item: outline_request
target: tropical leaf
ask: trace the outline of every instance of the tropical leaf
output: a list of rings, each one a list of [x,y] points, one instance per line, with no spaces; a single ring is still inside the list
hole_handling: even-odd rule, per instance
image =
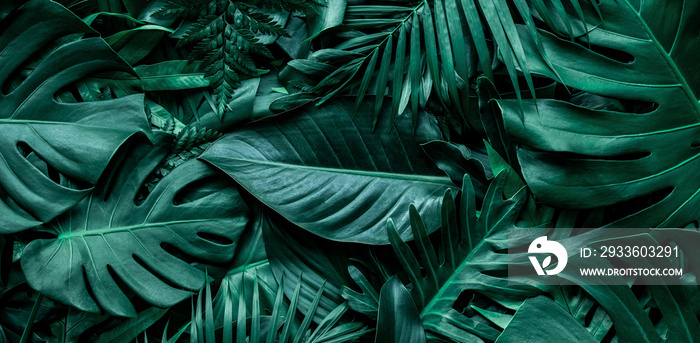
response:
[[[389,117],[383,120],[379,132],[372,132],[371,117],[364,116],[352,121],[348,113],[353,104],[350,99],[339,99],[322,107],[306,107],[293,114],[248,126],[225,136],[210,147],[201,157],[226,172],[261,201],[293,223],[315,234],[331,240],[380,244],[388,244],[388,239],[379,233],[384,232],[382,222],[391,217],[399,225],[407,224],[409,219],[402,207],[413,200],[416,208],[428,218],[433,218],[425,224],[431,232],[437,228],[438,202],[445,189],[454,188],[448,178],[421,156],[419,143],[440,138],[433,118],[421,114],[417,132],[412,136],[411,118],[401,117],[390,132]],[[410,233],[406,226],[401,226],[401,237],[410,238]],[[370,106],[363,106],[362,111],[368,111]]]
[[[680,342],[691,342],[700,336],[700,324],[697,317],[698,311],[691,306],[689,298],[697,289],[696,285],[682,287],[665,285],[650,278],[640,278],[634,282],[638,284],[645,282],[650,285],[645,287],[637,286],[630,288],[625,279],[607,280],[601,285],[590,285],[591,281],[586,282],[580,274],[576,273],[574,268],[562,273],[560,277],[581,285],[582,289],[594,299],[614,324],[615,334],[620,341],[657,341],[664,337],[669,341]],[[699,257],[695,252],[694,246],[700,239],[699,232],[680,229],[652,231],[648,234],[635,234],[621,237],[621,231],[613,231],[606,228],[601,228],[587,233],[595,241],[646,245],[675,244],[686,256],[683,263],[685,270],[692,270]],[[570,254],[572,266],[600,268],[608,268],[612,266],[609,261],[603,259],[584,261],[574,254]],[[566,307],[592,334],[598,334],[597,328],[579,319],[583,314],[568,303],[576,303],[565,296]],[[559,237],[558,241],[565,243],[569,252],[575,246],[582,246],[582,238],[575,236]],[[649,266],[661,263],[658,259],[641,258],[635,264]],[[584,310],[586,319],[596,315],[600,318],[599,311]],[[556,295],[556,287],[550,292]],[[672,261],[666,261],[670,266]]]
[[[421,321],[417,310],[411,298],[409,293],[401,282],[397,277],[393,277],[383,286],[380,294],[377,324],[378,328],[376,334],[375,342],[395,342],[418,343],[427,342]]]
[[[72,207],[87,195],[116,151],[128,137],[139,131],[148,132],[148,126],[143,108],[143,96],[137,95],[114,100],[76,103],[63,103],[55,100],[54,95],[73,82],[100,71],[131,71],[128,65],[122,60],[99,38],[86,38],[68,42],[63,37],[75,34],[84,34],[94,32],[78,18],[60,5],[49,1],[35,0],[25,4],[2,21],[3,30],[0,34],[0,84],[3,90],[0,96],[0,160],[0,224],[0,232],[7,233],[21,231],[47,222]],[[33,59],[41,57],[43,52],[46,56],[33,66]],[[30,65],[34,68],[26,75],[25,68]]]
[[[667,2],[601,1],[597,7],[583,6],[583,17],[574,16],[574,7],[565,7],[569,23],[576,37],[587,27],[586,34],[573,41],[557,37],[554,28],[565,29],[561,25],[538,32],[538,37],[548,54],[548,58],[564,84],[601,99],[620,99],[614,109],[599,109],[585,102],[546,99],[522,101],[522,111],[514,101],[499,100],[509,134],[520,144],[518,155],[526,181],[540,201],[566,208],[592,208],[624,203],[629,208],[607,222],[623,217],[610,225],[626,227],[683,227],[696,219],[700,208],[699,185],[695,180],[699,165],[697,147],[700,81],[700,74],[694,60],[700,44],[695,38],[696,24],[693,18],[700,13],[700,6],[693,2],[679,0]],[[536,54],[528,54],[528,63],[533,71],[557,79],[544,64],[544,59]],[[535,45],[523,26],[518,26],[518,32],[527,51],[535,51]],[[602,22],[596,9],[602,14]]]
[[[558,342],[599,342],[584,328],[564,309],[552,300],[544,296],[540,296],[524,301],[515,314],[506,328],[496,341],[497,343],[520,342],[535,342],[540,340],[543,336],[543,330],[546,330],[547,340]]]
[[[49,0],[1,0],[0,5],[0,218],[0,342],[317,342],[530,342],[551,341],[692,343],[700,340],[700,292],[695,264],[700,263],[698,219],[700,184],[696,181],[699,71],[691,57],[699,50],[697,16],[700,6],[689,0],[419,0],[397,1],[371,0],[56,0],[61,6]],[[679,259],[635,259],[633,267],[683,268],[683,276],[672,280],[658,276],[581,277],[579,268],[608,268],[633,261],[582,258],[577,252],[590,243],[631,246],[671,246],[681,254]],[[533,238],[545,235],[569,251],[567,269],[546,278],[513,275],[519,267],[532,271],[527,250]],[[560,260],[541,256],[542,265],[550,267]],[[633,231],[630,227],[683,227]]]
[[[443,200],[443,220],[438,239],[429,237],[422,226],[420,218],[412,208],[412,227],[416,240],[414,246],[399,240],[390,221],[387,231],[392,238],[392,245],[401,267],[398,275],[410,283],[410,294],[420,313],[420,317],[427,332],[459,342],[527,339],[532,334],[522,328],[524,317],[514,312],[520,308],[529,313],[533,308],[522,303],[529,298],[546,292],[556,303],[557,309],[548,311],[567,313],[567,317],[555,316],[567,326],[577,326],[568,333],[601,341],[608,341],[615,337],[621,341],[656,341],[668,335],[670,341],[689,342],[700,333],[698,321],[694,313],[700,312],[690,306],[690,293],[695,294],[697,287],[648,286],[640,291],[625,285],[588,285],[571,269],[560,276],[581,286],[533,286],[523,280],[508,279],[505,274],[511,261],[506,252],[512,244],[518,244],[508,234],[508,229],[516,226],[518,207],[523,205],[522,190],[511,199],[501,200],[506,174],[502,171],[490,186],[481,212],[477,217],[473,208],[473,191],[467,177],[464,182],[459,213],[457,217],[451,195]],[[343,292],[351,307],[369,315],[378,308],[376,291],[363,274],[351,266],[350,273],[364,293],[345,288]],[[689,264],[698,258],[692,248],[700,235],[689,235],[678,230],[653,232],[654,242],[678,242],[680,249],[690,249]],[[580,238],[559,234],[558,241],[565,243],[571,252],[582,243]],[[608,230],[598,228],[591,239],[602,240],[620,236]],[[572,220],[570,215],[561,213],[555,227],[561,227]],[[545,225],[539,224],[544,235],[552,233]],[[391,263],[381,268],[391,269]],[[586,267],[604,267],[598,264]]]
[[[457,218],[454,202],[449,194],[445,195],[442,208],[441,244],[435,250],[423,228],[421,216],[411,208],[412,218],[411,226],[417,239],[417,243],[421,264],[426,270],[426,277],[416,274],[419,261],[404,242],[393,238],[392,245],[402,264],[404,270],[409,271],[409,278],[414,286],[413,297],[419,309],[422,320],[426,329],[457,341],[464,340],[478,341],[477,337],[493,341],[498,335],[499,331],[481,322],[476,318],[469,318],[455,309],[455,302],[464,291],[479,291],[492,294],[499,294],[506,298],[516,299],[533,291],[527,287],[505,286],[506,282],[490,275],[496,270],[504,270],[508,263],[496,252],[498,246],[506,241],[505,232],[514,226],[525,199],[525,189],[522,190],[509,199],[503,199],[503,187],[505,180],[505,173],[500,173],[488,189],[478,219],[475,210],[473,186],[469,178],[465,177],[462,193],[460,199],[462,207]],[[391,224],[386,227],[389,235],[396,235]]]
[[[114,315],[131,316],[136,314],[128,295],[134,293],[151,304],[160,307],[169,307],[184,299],[201,287],[204,273],[186,262],[190,260],[214,263],[226,262],[232,258],[240,235],[247,221],[247,208],[240,198],[236,190],[224,181],[217,181],[218,175],[213,169],[196,160],[190,160],[175,168],[165,176],[142,198],[144,183],[169,150],[169,140],[164,140],[154,147],[149,144],[138,144],[123,162],[117,165],[94,192],[73,209],[47,225],[45,229],[56,234],[56,238],[34,240],[26,247],[22,256],[22,268],[31,287],[50,297],[85,311],[94,312],[102,310]]]

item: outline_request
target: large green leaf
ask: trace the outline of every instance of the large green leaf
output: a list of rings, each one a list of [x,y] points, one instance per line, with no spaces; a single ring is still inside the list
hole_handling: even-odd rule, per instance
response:
[[[496,341],[498,343],[519,342],[517,343],[542,342],[545,336],[547,341],[556,342],[582,342],[593,343],[597,342],[590,333],[577,322],[568,312],[555,302],[545,296],[540,296],[527,300],[522,304],[513,317],[510,323]]]
[[[410,116],[401,116],[390,130],[388,115],[372,132],[372,118],[366,115],[359,115],[353,121],[349,116],[354,102],[350,99],[339,99],[319,107],[307,106],[285,116],[251,125],[223,137],[202,154],[201,158],[224,170],[261,201],[295,224],[315,234],[331,240],[379,244],[388,244],[383,225],[390,217],[397,225],[401,236],[406,239],[412,237],[408,226],[409,218],[405,210],[411,202],[429,220],[425,223],[431,232],[439,225],[439,203],[444,190],[454,187],[448,178],[423,155],[419,143],[437,139],[441,136],[432,117],[424,112],[419,118],[418,127],[414,134]],[[371,111],[371,104],[363,104],[359,109],[363,112]]]
[[[93,32],[90,28],[70,12],[56,3],[43,0],[35,0],[26,4],[2,20],[2,29],[0,35],[0,130],[0,232],[5,233],[20,231],[48,221],[69,209],[85,197],[100,175],[119,146],[135,132],[149,130],[143,108],[143,97],[139,95],[107,101],[75,103],[61,103],[54,100],[54,94],[71,83],[99,71],[130,71],[130,67],[113,52],[102,39],[96,38],[79,39],[63,45],[56,43],[67,35]],[[25,79],[16,78],[42,52],[48,52],[47,56],[36,64]],[[80,190],[68,185],[71,180],[83,185]]]
[[[582,102],[545,99],[523,101],[522,110],[516,101],[500,100],[508,133],[521,144],[518,154],[525,179],[535,195],[544,202],[560,207],[589,208],[610,205],[651,195],[635,213],[617,222],[616,226],[643,227],[681,227],[698,218],[700,207],[700,182],[697,177],[700,166],[699,140],[700,132],[700,68],[696,60],[700,42],[697,38],[700,3],[686,0],[656,1],[604,0],[598,5],[603,22],[591,5],[584,6],[583,21],[571,13],[567,16],[577,36],[586,27],[591,31],[580,37],[581,43],[556,37],[552,29],[539,31],[538,35],[555,70],[567,86],[584,91],[586,96],[605,100],[620,99],[613,110],[594,109]],[[558,79],[545,64],[545,58],[533,53],[527,56],[532,71]],[[536,45],[521,26],[519,32],[527,51],[535,52]]]
[[[56,233],[56,238],[34,240],[27,246],[21,259],[22,267],[30,286],[45,295],[82,310],[94,312],[102,309],[111,314],[127,316],[136,314],[127,294],[133,292],[146,301],[158,307],[169,307],[189,296],[192,290],[200,289],[204,281],[204,272],[185,262],[190,260],[217,263],[229,261],[233,256],[240,235],[247,222],[247,208],[236,191],[212,168],[197,160],[190,160],[175,168],[155,185],[144,200],[137,200],[144,189],[144,183],[166,155],[168,146],[167,141],[154,147],[149,144],[139,144],[129,155],[92,194],[67,213],[46,225],[46,229]]]

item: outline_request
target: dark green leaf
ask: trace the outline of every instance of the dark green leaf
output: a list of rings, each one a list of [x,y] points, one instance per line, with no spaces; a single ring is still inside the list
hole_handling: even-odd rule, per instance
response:
[[[5,233],[21,231],[48,221],[75,205],[86,196],[119,146],[135,132],[148,130],[143,107],[143,96],[136,96],[106,101],[74,103],[62,103],[54,100],[54,94],[71,83],[100,71],[131,70],[100,38],[81,39],[61,46],[49,53],[24,80],[16,80],[17,71],[43,50],[65,35],[92,32],[88,26],[60,5],[48,1],[36,0],[28,3],[1,22],[3,27],[0,36],[0,84],[4,88],[0,98],[0,161],[0,191],[3,195],[0,204],[0,232]]]
[[[427,342],[424,330],[417,309],[404,285],[400,282],[398,278],[393,277],[381,289],[379,304],[379,311],[377,323],[378,328],[376,334],[375,342],[416,343]]]
[[[412,135],[411,118],[402,117],[396,121],[396,128],[389,133],[388,117],[381,123],[379,132],[373,133],[370,115],[360,115],[352,122],[349,115],[354,102],[350,99],[339,99],[320,107],[306,107],[294,115],[247,127],[224,137],[209,148],[201,158],[224,170],[265,204],[292,222],[313,233],[332,240],[382,244],[387,244],[383,222],[392,217],[403,239],[410,237],[407,214],[404,209],[412,201],[421,214],[437,214],[439,200],[445,189],[453,187],[445,176],[421,156],[419,143],[440,136],[433,120],[426,115],[421,115],[416,134]],[[437,229],[437,219],[425,220],[429,231]],[[362,106],[360,112],[370,112],[369,106]]]

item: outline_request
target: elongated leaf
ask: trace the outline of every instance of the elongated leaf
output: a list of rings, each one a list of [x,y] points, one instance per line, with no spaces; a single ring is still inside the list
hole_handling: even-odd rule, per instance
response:
[[[411,83],[411,110],[414,120],[414,124],[417,120],[419,99],[420,83],[421,69],[420,32],[420,21],[417,12],[414,12],[411,22],[410,47],[409,68],[409,73],[408,78]]]
[[[388,130],[389,115],[381,124],[378,132],[372,132],[371,115],[360,115],[353,121],[348,117],[353,105],[352,99],[338,99],[321,107],[305,107],[294,115],[251,126],[225,136],[202,154],[201,158],[222,169],[264,203],[292,222],[313,233],[332,240],[380,244],[388,244],[383,225],[389,217],[393,219],[402,238],[411,238],[406,208],[412,201],[420,213],[425,215],[427,229],[434,232],[438,225],[438,204],[445,189],[454,187],[449,180],[421,154],[419,143],[440,136],[433,119],[424,113],[419,118],[418,130],[413,135],[410,115],[400,117],[392,131]],[[369,113],[372,109],[366,104],[360,107],[360,113]]]
[[[426,342],[426,336],[415,305],[412,300],[409,293],[397,277],[392,277],[382,288],[380,295],[376,337],[375,342],[414,343]]]
[[[453,56],[452,47],[450,40],[450,35],[447,24],[447,20],[442,0],[436,0],[435,5],[435,23],[437,30],[438,44],[441,56],[442,74],[447,84],[447,92],[442,94],[445,102],[451,101],[461,115],[464,116],[458,96],[454,60],[458,56]]]
[[[139,144],[130,154],[94,192],[69,212],[47,225],[46,229],[56,233],[57,238],[34,240],[26,247],[22,256],[22,268],[31,287],[52,298],[86,311],[95,312],[101,309],[111,314],[125,316],[135,315],[135,311],[126,294],[126,289],[132,290],[145,300],[158,307],[169,307],[189,296],[191,291],[199,289],[204,281],[204,273],[181,259],[183,254],[190,259],[206,262],[224,262],[232,258],[240,234],[247,221],[246,208],[235,189],[216,179],[221,177],[213,169],[199,161],[191,160],[175,168],[158,182],[145,199],[137,204],[137,195],[141,190],[145,180],[166,154],[168,145],[166,141],[153,148],[150,144]]]
[[[67,10],[54,2],[36,0],[28,3],[3,20],[0,36],[0,84],[3,90],[0,96],[0,215],[0,232],[5,233],[21,231],[48,221],[72,207],[85,197],[100,175],[119,146],[136,131],[149,131],[143,107],[143,97],[138,95],[114,100],[78,103],[61,103],[54,100],[54,94],[71,83],[100,71],[130,71],[129,66],[122,60],[99,38],[80,39],[52,50],[29,74],[25,80],[18,80],[15,75],[42,50],[53,46],[58,39],[70,34],[93,32],[88,26]]]
[[[118,96],[124,96],[137,93],[144,91],[172,91],[193,89],[207,87],[210,81],[204,78],[204,72],[201,68],[199,62],[190,63],[185,60],[173,60],[147,65],[141,65],[134,68],[136,75],[132,75],[125,73],[118,73],[101,77],[91,78],[85,81],[90,89],[98,90],[106,86],[110,87]]]
[[[491,55],[487,43],[487,38],[484,29],[485,27],[476,8],[475,0],[460,0],[474,44],[482,71],[489,80],[493,80],[493,72],[491,66]]]
[[[358,91],[357,97],[353,111],[353,117],[357,111],[369,87],[372,76],[374,72],[377,60],[379,53],[379,46],[370,54],[372,55],[368,63]]]
[[[384,99],[385,90],[389,79],[389,71],[393,46],[393,36],[389,36],[383,52],[380,68],[378,72],[375,95],[376,93],[373,115],[373,122],[372,129],[374,130],[379,119],[379,116],[381,112]]]
[[[400,103],[402,88],[401,88],[404,83],[404,69],[406,50],[406,37],[408,29],[406,25],[402,25],[399,29],[399,33],[394,63],[394,68],[392,86],[392,105],[391,114],[392,124],[396,117],[399,113]]]
[[[201,68],[198,62],[189,63],[183,60],[171,60],[149,65],[141,65],[134,68],[141,82],[145,91],[157,91],[180,90],[191,89],[205,87],[209,86],[209,80],[204,78],[204,72]]]
[[[566,85],[610,98],[625,100],[626,105],[618,111],[588,109],[566,101],[545,99],[525,102],[522,115],[513,101],[499,100],[508,132],[520,145],[518,156],[525,180],[539,199],[546,203],[569,208],[590,208],[610,205],[630,200],[645,200],[644,204],[613,225],[635,227],[682,227],[696,219],[700,206],[700,184],[695,176],[700,168],[697,138],[700,134],[700,76],[696,61],[700,43],[697,39],[696,17],[700,14],[700,4],[692,1],[646,1],[634,5],[626,0],[615,1],[609,0],[600,2],[599,8],[606,21],[584,36],[589,44],[609,50],[591,49],[585,45],[557,39],[548,31],[540,31],[542,43],[552,64]],[[556,79],[541,57],[530,55],[529,62],[533,71]],[[588,7],[584,17],[591,27],[599,22],[598,15]],[[535,43],[529,38],[523,43],[528,51],[536,51]],[[572,14],[570,20],[580,22]],[[519,27],[519,33],[527,29]]]

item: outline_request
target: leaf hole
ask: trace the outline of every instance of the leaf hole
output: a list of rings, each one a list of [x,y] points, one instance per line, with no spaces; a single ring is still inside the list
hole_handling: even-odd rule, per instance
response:
[[[215,194],[228,185],[228,181],[216,175],[209,177],[203,178],[190,183],[177,192],[173,198],[173,205],[177,206],[198,201],[212,194]]]
[[[602,342],[613,342],[617,335],[616,330],[614,325],[613,325],[601,341]]]
[[[486,270],[482,271],[482,274],[493,277],[500,278],[507,278],[508,276],[508,271],[504,269],[499,269],[501,270]],[[503,250],[506,251],[508,250]]]
[[[26,158],[35,151],[26,143],[24,142],[18,142],[17,145],[17,149],[20,154],[21,155],[25,158]]]
[[[603,225],[608,224],[625,217],[634,214],[661,202],[669,196],[676,187],[667,187],[662,189],[624,201],[612,206],[605,208],[603,220]]]
[[[90,186],[66,176],[53,167],[42,158],[25,142],[18,142],[16,146],[18,152],[23,157],[38,171],[43,174],[49,179],[56,184],[74,189],[88,189]]]
[[[185,253],[180,249],[173,245],[165,242],[161,243],[162,244],[160,245],[163,250],[176,258],[181,260],[189,264],[194,264],[200,262],[200,261]]]
[[[696,148],[700,147],[700,140],[693,140],[695,141],[691,142],[691,148]]]
[[[142,259],[136,254],[132,254],[132,257],[136,263],[146,270],[149,273],[155,276],[164,283],[170,287],[176,289],[183,289],[182,287],[176,284],[169,279],[152,268]]]
[[[631,54],[624,51],[612,48],[594,44],[591,44],[584,39],[580,38],[573,40],[578,44],[598,54],[621,63],[627,64],[631,64],[635,61],[635,57]]]
[[[34,151],[27,143],[23,142],[17,142],[17,149],[20,154],[34,166],[37,170],[41,172],[50,179],[57,184],[61,184],[61,180],[60,173],[53,168],[40,157]]]
[[[585,318],[584,319],[584,323],[588,328],[592,322],[594,317],[597,312],[602,310],[598,304],[596,302],[586,314]]]
[[[455,300],[452,306],[452,308],[460,313],[465,314],[465,312],[472,311],[469,305],[474,298],[474,292],[469,290],[463,290]]]
[[[124,295],[130,298],[135,294],[134,292],[118,274],[110,264],[107,264],[106,266],[109,274]]]
[[[87,272],[85,267],[83,267],[82,270],[83,278],[85,285],[86,290],[88,295],[92,301],[93,302],[95,303],[98,308],[100,312],[104,312],[104,310],[100,304],[97,300],[97,299],[88,278]]]
[[[593,110],[597,110],[629,113],[638,114],[645,114],[650,113],[659,108],[659,104],[654,102],[637,100],[619,99],[603,96],[583,91],[575,91],[570,97],[568,101],[575,105]]]

